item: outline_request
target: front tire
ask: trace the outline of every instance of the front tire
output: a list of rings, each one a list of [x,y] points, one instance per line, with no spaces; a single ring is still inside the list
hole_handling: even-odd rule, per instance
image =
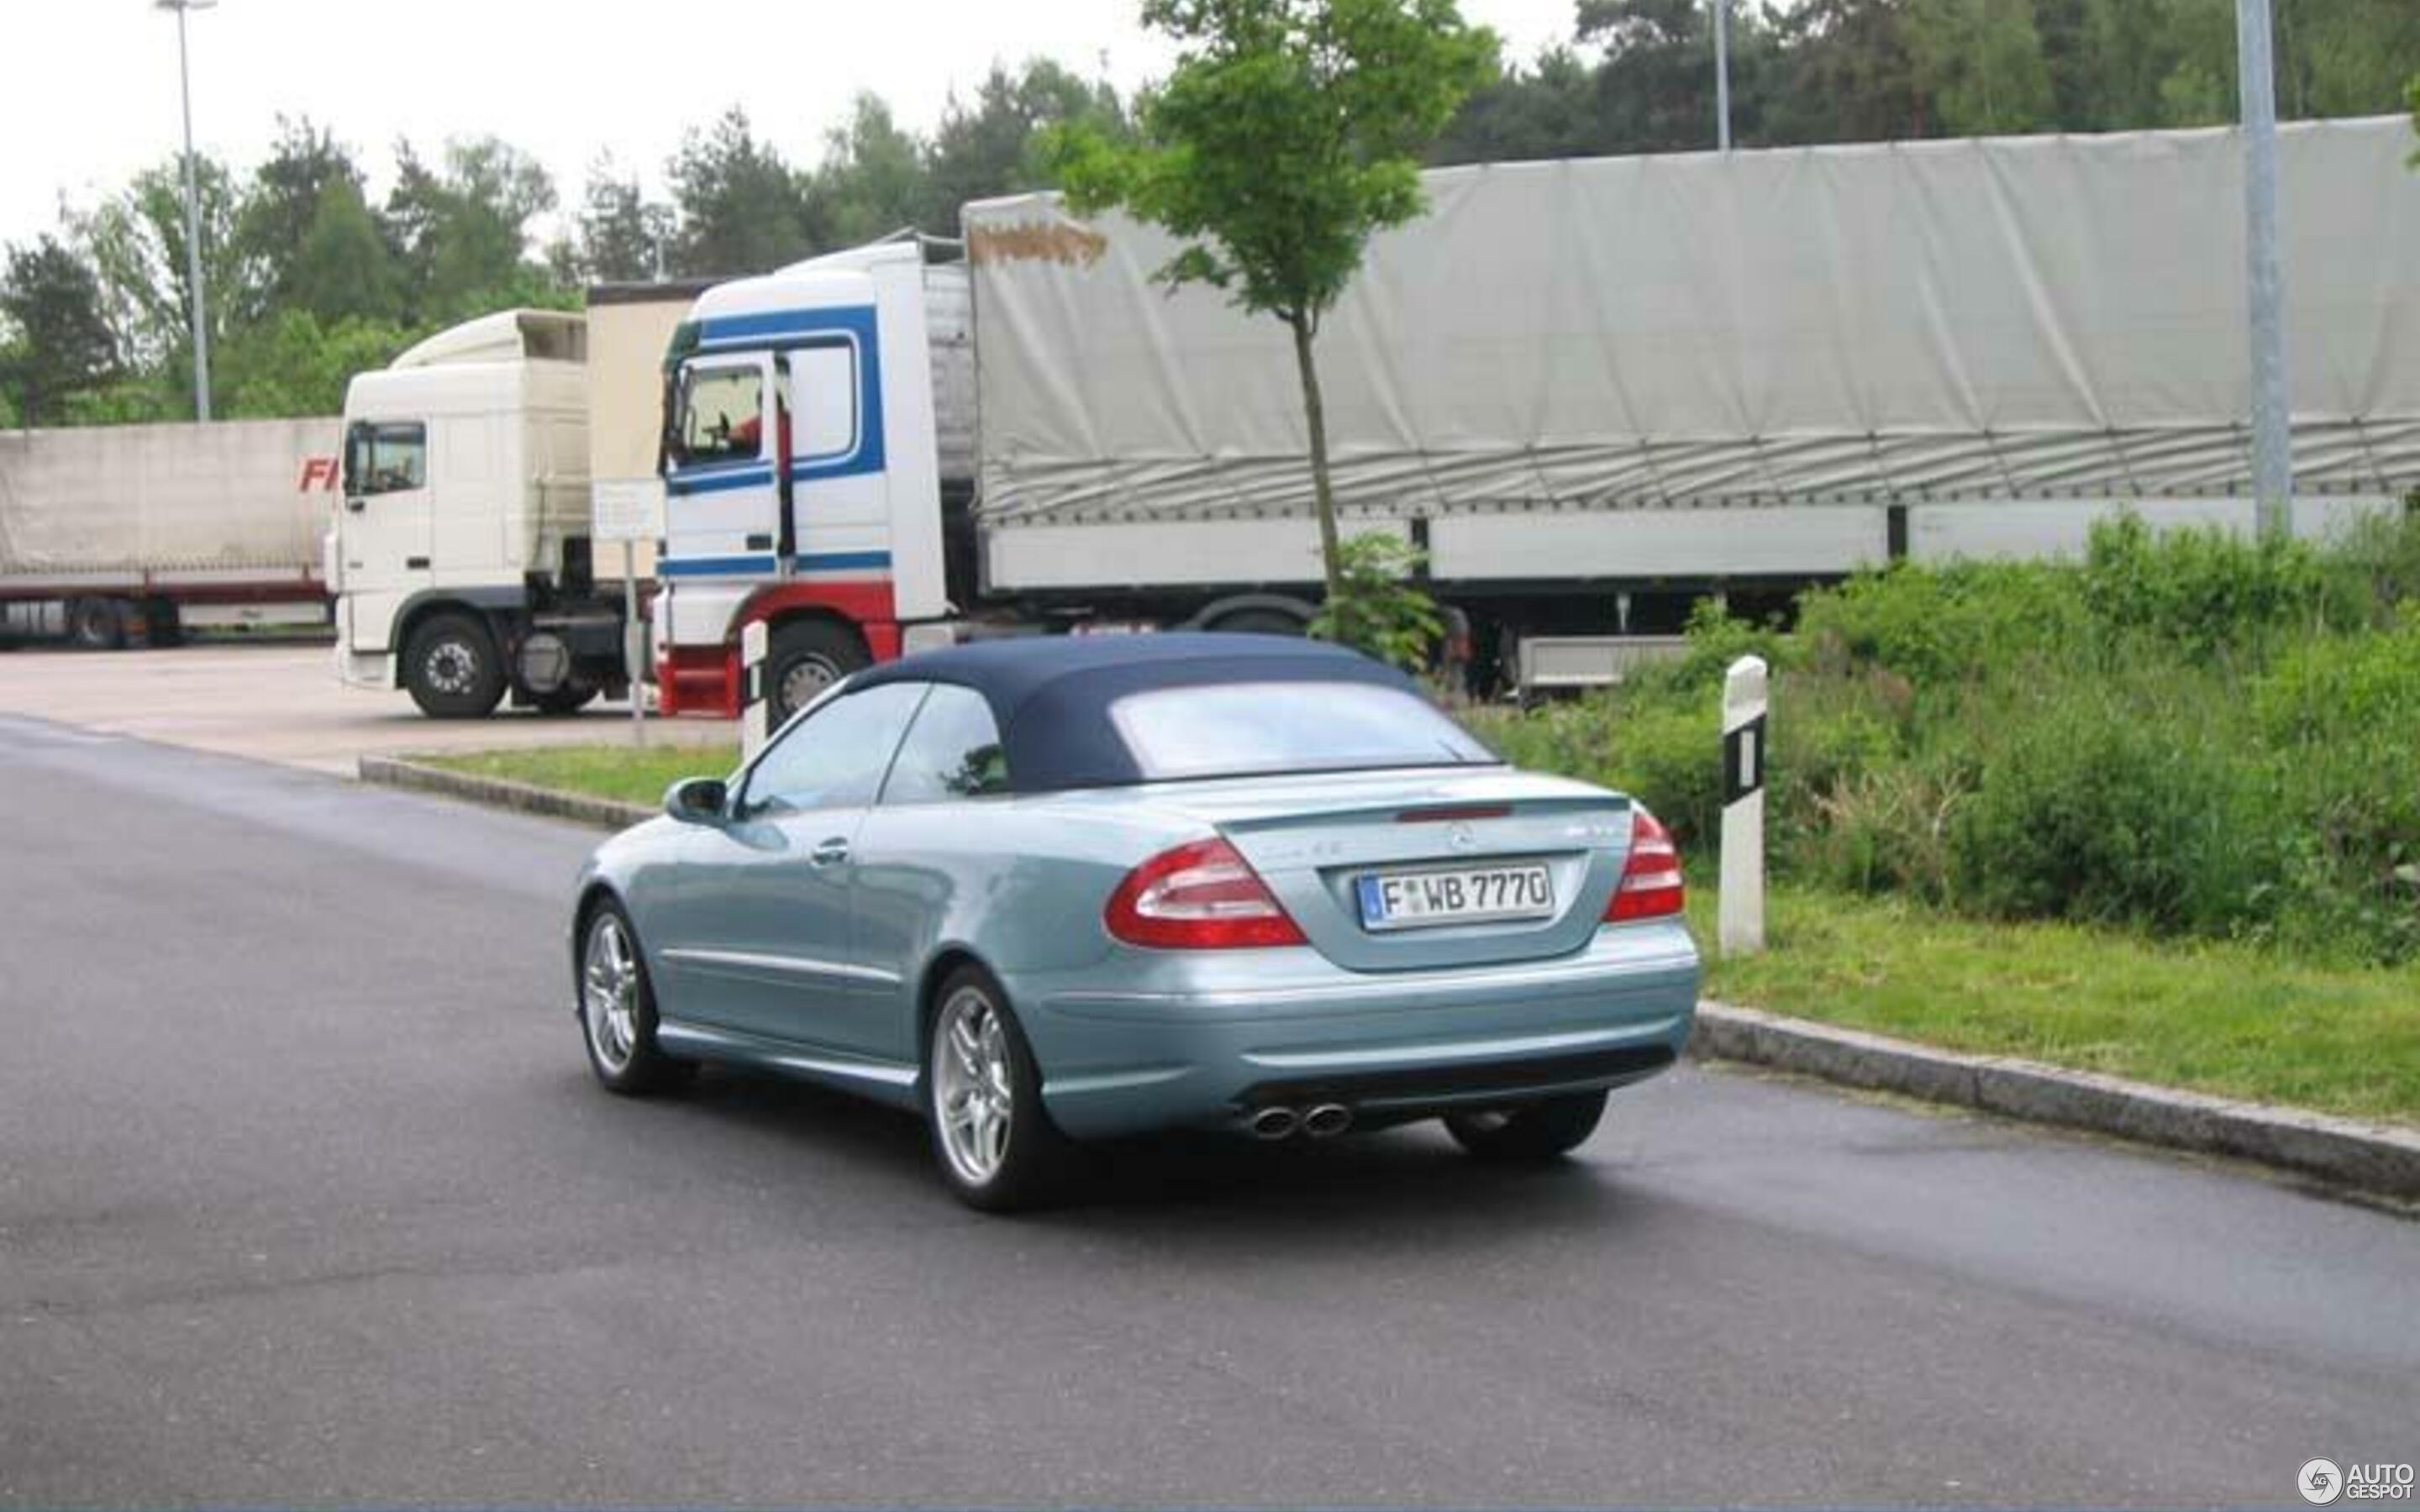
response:
[[[657,1044],[657,1005],[636,933],[621,905],[609,900],[595,906],[582,932],[579,980],[576,984],[583,1041],[593,1072],[608,1091],[635,1097],[661,1090],[683,1081],[691,1067],[664,1055]]]
[[[118,600],[104,598],[85,598],[71,601],[67,611],[68,629],[70,640],[79,648],[88,650],[121,650],[127,643],[127,609]]]
[[[1038,1066],[1001,989],[985,972],[968,966],[955,972],[942,984],[926,1050],[923,1081],[927,1119],[942,1180],[960,1200],[980,1211],[1001,1212],[1040,1205],[1058,1195],[1068,1174],[1073,1147],[1051,1122],[1041,1101]]]
[[[1558,1159],[1586,1141],[1599,1124],[1608,1095],[1601,1090],[1551,1097],[1515,1106],[1446,1115],[1444,1122],[1451,1137],[1476,1159],[1507,1164],[1535,1164]]]
[[[596,699],[600,690],[593,686],[567,685],[532,697],[532,705],[541,716],[561,717],[575,714]]]
[[[781,625],[774,633],[766,668],[766,692],[769,727],[776,728],[842,678],[871,664],[871,656],[854,631],[825,620],[806,619]]]
[[[477,718],[493,711],[505,690],[505,680],[496,641],[483,621],[463,613],[442,613],[416,626],[406,646],[403,672],[408,690],[424,714],[439,718]]]

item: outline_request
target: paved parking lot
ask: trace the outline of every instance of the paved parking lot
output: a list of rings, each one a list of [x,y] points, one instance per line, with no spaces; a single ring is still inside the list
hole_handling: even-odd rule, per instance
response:
[[[1014,1221],[976,1217],[943,1194],[914,1120],[807,1088],[732,1073],[652,1103],[613,1099],[593,1087],[568,1008],[566,886],[593,832],[327,778],[0,716],[0,833],[41,864],[0,868],[0,1504],[936,1504],[940,1505],[2294,1504],[2297,1466],[2410,1460],[2420,1441],[2420,1269],[2411,1223],[2222,1168],[1695,1064],[1623,1095],[1576,1160],[1554,1171],[1494,1172],[1459,1156],[1434,1124],[1311,1148],[1171,1141],[1116,1151],[1083,1202]]]
[[[351,775],[358,756],[561,744],[628,742],[632,737],[627,703],[597,703],[575,717],[556,717],[507,711],[479,721],[434,721],[422,716],[405,692],[377,693],[346,687],[337,680],[326,644],[199,644],[172,649],[95,653],[43,647],[0,650],[0,713],[24,714],[109,733]],[[671,724],[649,723],[649,739],[663,742],[705,742],[735,738],[735,724],[686,718]]]

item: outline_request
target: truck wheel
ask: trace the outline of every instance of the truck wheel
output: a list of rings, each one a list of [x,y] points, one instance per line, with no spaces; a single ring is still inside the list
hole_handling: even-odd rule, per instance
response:
[[[860,638],[849,628],[822,620],[802,620],[781,625],[773,634],[766,672],[768,723],[775,728],[845,675],[869,665],[872,660]]]
[[[443,718],[476,718],[490,714],[503,696],[506,684],[493,638],[483,622],[466,614],[443,612],[419,625],[408,640],[403,679],[416,704],[429,717]]]
[[[69,634],[74,645],[86,650],[114,650],[126,645],[127,630],[123,607],[116,600],[102,598],[85,598],[70,602],[67,613]]]
[[[566,685],[546,693],[534,695],[532,706],[540,714],[550,716],[565,716],[577,712],[595,699],[599,691],[597,687],[579,685]]]
[[[1250,609],[1224,615],[1207,627],[1216,633],[1243,633],[1302,637],[1308,632],[1305,622],[1280,610],[1270,609]]]

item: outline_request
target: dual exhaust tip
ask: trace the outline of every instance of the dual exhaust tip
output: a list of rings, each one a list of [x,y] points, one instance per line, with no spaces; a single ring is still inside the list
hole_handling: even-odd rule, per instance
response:
[[[1280,1105],[1264,1107],[1250,1117],[1249,1127],[1255,1137],[1267,1142],[1282,1141],[1298,1134],[1314,1138],[1331,1137],[1348,1131],[1353,1121],[1352,1110],[1340,1103],[1326,1103],[1300,1109]]]

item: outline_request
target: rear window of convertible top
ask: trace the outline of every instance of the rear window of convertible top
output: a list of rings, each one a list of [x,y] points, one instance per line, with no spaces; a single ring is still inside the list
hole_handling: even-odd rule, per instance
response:
[[[1498,764],[1497,755],[1423,700],[1401,689],[1354,683],[1274,681],[1162,688],[1126,695],[1110,702],[1109,716],[1145,780],[1188,779],[1289,773]]]

